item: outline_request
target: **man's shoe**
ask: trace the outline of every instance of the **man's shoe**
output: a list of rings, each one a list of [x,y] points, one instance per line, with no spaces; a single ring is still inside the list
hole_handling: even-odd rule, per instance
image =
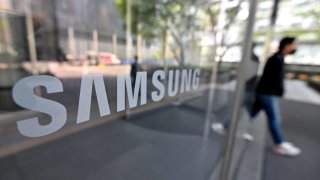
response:
[[[301,154],[301,150],[297,147],[295,146],[291,143],[287,142],[284,142],[279,145],[276,145],[273,149],[273,150],[276,154],[288,156],[296,156],[300,154]]]
[[[250,142],[254,141],[254,137],[250,134],[247,132],[245,133],[244,133],[242,137],[243,137],[243,139],[247,140],[245,141],[250,141]]]
[[[222,125],[224,124],[218,123],[213,123],[211,126],[211,127],[213,130],[215,132],[220,135],[225,135],[226,134],[226,130],[224,126]]]

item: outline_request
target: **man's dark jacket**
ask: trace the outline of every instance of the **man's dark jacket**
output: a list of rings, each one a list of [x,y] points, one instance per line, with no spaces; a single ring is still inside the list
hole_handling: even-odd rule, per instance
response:
[[[279,51],[272,56],[268,59],[267,63],[265,66],[263,74],[257,86],[257,93],[262,94],[272,95],[281,96],[284,94],[284,78],[285,74],[284,69],[284,57]]]

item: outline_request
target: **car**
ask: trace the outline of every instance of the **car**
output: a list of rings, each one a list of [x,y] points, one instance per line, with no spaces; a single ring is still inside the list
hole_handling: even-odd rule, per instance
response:
[[[99,54],[99,62],[100,64],[109,65],[115,64],[116,65],[121,64],[121,62],[115,54],[107,52],[102,52],[100,53]]]

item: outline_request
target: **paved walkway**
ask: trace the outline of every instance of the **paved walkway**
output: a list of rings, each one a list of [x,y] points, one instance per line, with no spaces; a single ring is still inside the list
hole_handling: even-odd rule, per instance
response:
[[[145,112],[141,114],[134,115],[128,120],[121,119],[90,128],[56,140],[44,143],[34,147],[6,157],[0,158],[0,179],[9,180],[35,180],[76,179],[83,180],[87,179],[136,180],[146,179],[159,180],[207,180],[218,163],[221,152],[223,137],[213,133],[211,133],[209,138],[206,142],[202,137],[205,117],[205,103],[207,99],[207,92],[200,97],[191,100],[179,106],[172,105],[168,105],[149,112]]]
[[[22,152],[0,159],[0,179],[12,180],[17,179],[102,179],[100,178],[121,180],[128,179],[147,179],[160,180],[164,179],[205,180],[213,176],[212,170],[218,173],[217,167],[220,161],[223,138],[212,133],[208,141],[204,142],[202,137],[204,124],[207,94],[179,106],[172,105],[138,116],[134,116],[129,120],[119,120],[87,129],[54,141],[48,142]],[[319,113],[316,99],[318,94],[309,89],[305,84],[298,81],[288,81],[288,93],[282,102],[284,122],[284,131],[287,138],[302,147],[303,155],[294,159],[279,157],[270,152],[270,144],[266,146],[267,150],[264,178],[268,180],[299,179],[310,179],[320,177],[317,170],[320,164],[317,160],[317,155],[320,149],[317,137],[319,137]],[[248,150],[257,148],[266,149],[264,144],[253,144],[263,142],[257,139],[252,143],[244,143],[240,135],[236,142],[236,150],[240,156],[240,160],[235,161],[240,169],[236,171],[235,176],[249,177],[246,172],[256,172],[259,168],[256,162],[261,155],[255,154]],[[228,113],[228,109],[222,108],[230,99],[224,99],[226,94],[225,90],[234,85],[230,84],[216,93],[217,99],[214,104],[213,110],[216,118],[221,119]],[[246,161],[241,157],[249,157],[252,161]],[[258,128],[252,131],[259,131],[258,134],[263,134]],[[257,121],[253,123],[260,123],[265,121]],[[243,130],[247,128],[238,126]],[[298,100],[296,96],[302,96]],[[250,180],[251,178],[239,178]],[[301,103],[306,101],[311,103]]]
[[[286,93],[284,97],[286,99],[291,100],[308,103],[320,105],[320,93],[313,89],[309,87],[308,86],[306,82],[298,80],[287,80],[285,84],[286,88]]]
[[[302,153],[300,156],[292,158],[283,157],[273,154],[270,148],[271,142],[269,137],[266,155],[264,176],[264,180],[318,180],[320,176],[320,170],[319,172],[320,162],[319,156],[320,148],[319,138],[320,136],[320,95],[312,89],[308,88],[304,82],[298,81],[287,81],[287,93],[284,100],[281,101],[283,124],[283,131],[287,140],[292,142],[302,149]]]

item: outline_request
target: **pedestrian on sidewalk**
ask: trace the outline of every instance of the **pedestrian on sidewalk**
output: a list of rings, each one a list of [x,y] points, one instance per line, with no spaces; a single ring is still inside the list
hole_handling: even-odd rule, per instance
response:
[[[284,57],[288,55],[293,54],[296,52],[297,45],[295,37],[284,37],[280,42],[278,51],[269,58],[265,66],[263,74],[260,79],[257,85],[256,92],[255,100],[249,111],[249,113],[252,119],[256,117],[261,110],[265,111],[268,121],[269,130],[275,145],[274,144],[273,151],[276,153],[282,155],[295,156],[300,154],[301,150],[297,147],[291,143],[285,141],[281,129],[281,118],[279,104],[279,98],[283,96],[284,92],[284,81],[285,75],[284,64]],[[220,134],[224,134],[228,126],[228,120],[225,124],[217,123],[212,124],[212,129]]]
[[[130,74],[131,78],[132,88],[134,91],[136,80],[136,76],[138,71],[139,71],[138,57],[136,54],[134,57],[134,60],[131,65],[131,69]]]

